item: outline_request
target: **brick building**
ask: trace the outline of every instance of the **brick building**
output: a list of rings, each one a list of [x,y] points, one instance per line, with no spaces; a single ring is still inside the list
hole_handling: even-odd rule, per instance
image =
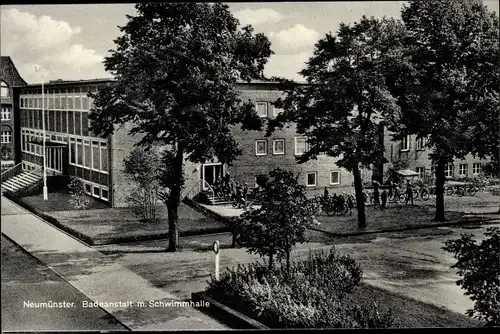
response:
[[[420,178],[426,175],[434,175],[434,169],[430,155],[432,150],[426,146],[426,138],[417,139],[415,135],[409,135],[401,141],[392,141],[389,132],[384,137],[384,145],[387,159],[389,163],[385,164],[384,169],[386,171],[393,166],[397,166],[402,169],[409,169],[418,173]],[[446,177],[450,179],[465,178],[465,177],[472,178],[477,177],[481,172],[482,166],[490,160],[482,159],[469,154],[464,159],[460,160],[456,159],[453,163],[448,164],[446,168]]]
[[[87,94],[113,82],[109,79],[74,81],[51,81],[44,85],[45,95],[45,104],[42,103],[42,89],[40,84],[17,87],[14,92],[15,103],[17,132],[15,136],[17,159],[17,163],[22,163],[23,170],[33,170],[43,166],[42,117],[42,109],[45,108],[46,144],[46,161],[48,175],[75,175],[83,181],[88,194],[105,201],[116,207],[125,206],[130,184],[123,172],[123,160],[133,149],[139,138],[128,135],[129,125],[121,128],[108,138],[99,138],[89,131],[88,113],[92,107],[92,101]],[[333,158],[321,155],[315,160],[302,164],[297,164],[294,158],[306,149],[306,138],[297,135],[293,128],[275,132],[271,137],[266,137],[264,132],[242,131],[240,127],[232,128],[234,136],[241,146],[244,153],[230,167],[214,161],[201,164],[185,163],[186,180],[185,190],[207,189],[217,176],[229,171],[235,181],[246,182],[251,186],[262,179],[274,168],[280,167],[300,174],[300,180],[311,193],[322,191],[323,187],[334,188],[351,186],[353,180],[351,174],[336,165]],[[277,83],[257,81],[249,84],[238,84],[243,101],[250,100],[255,103],[258,114],[265,119],[275,117],[280,111],[272,105],[281,94]]]
[[[14,142],[15,132],[13,112],[14,108],[13,107],[14,102],[13,95],[13,87],[26,85],[26,83],[19,74],[11,58],[7,56],[1,56],[0,65],[0,83],[1,113],[1,150],[2,154],[1,158],[2,162],[2,169],[12,167],[15,161],[15,157]]]

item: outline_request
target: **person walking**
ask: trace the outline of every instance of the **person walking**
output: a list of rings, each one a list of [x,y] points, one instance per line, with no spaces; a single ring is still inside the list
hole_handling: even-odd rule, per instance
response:
[[[349,214],[351,217],[352,213],[352,209],[354,208],[354,204],[353,197],[352,195],[349,195],[347,200],[347,204],[349,209]]]
[[[388,196],[388,193],[386,189],[384,189],[381,194],[381,210],[385,210]]]
[[[410,201],[412,206],[414,205],[413,188],[412,184],[411,184],[410,180],[407,180],[406,195],[406,204],[407,206]]]
[[[373,191],[373,204],[374,208],[377,207],[381,208],[380,207],[380,194],[379,190],[380,184],[378,181],[374,180],[373,183],[374,190]]]

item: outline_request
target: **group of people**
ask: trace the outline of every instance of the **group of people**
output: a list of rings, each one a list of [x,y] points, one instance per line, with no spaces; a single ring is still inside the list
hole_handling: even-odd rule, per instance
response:
[[[237,182],[233,182],[229,173],[227,171],[224,177],[218,176],[213,184],[213,188],[216,196],[220,197],[227,198],[238,203],[238,207],[245,207],[246,205],[249,188],[247,183],[242,184]]]
[[[329,200],[333,207],[333,211],[337,214],[342,212],[346,205],[349,212],[351,216],[352,214],[352,210],[354,207],[353,197],[349,196],[345,197],[341,195],[337,195],[335,192],[330,198],[328,190],[325,186],[324,191],[324,203],[326,204],[328,200]]]
[[[395,195],[394,192],[398,187],[393,181],[388,181],[388,189],[384,188],[380,194],[380,183],[374,179],[373,184],[373,198],[374,206],[378,206],[381,210],[385,210],[387,205],[387,201],[388,197],[391,197]],[[414,205],[413,184],[407,179],[405,195],[406,205],[408,205],[411,201],[411,205]]]

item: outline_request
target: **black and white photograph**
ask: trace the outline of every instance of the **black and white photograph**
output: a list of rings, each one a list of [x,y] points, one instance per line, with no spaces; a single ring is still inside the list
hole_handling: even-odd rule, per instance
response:
[[[491,0],[412,0],[402,1],[262,2],[142,2],[35,4],[7,4],[0,7],[1,163],[1,332],[40,332],[217,331],[295,329],[481,329],[500,326],[500,61],[499,2]]]

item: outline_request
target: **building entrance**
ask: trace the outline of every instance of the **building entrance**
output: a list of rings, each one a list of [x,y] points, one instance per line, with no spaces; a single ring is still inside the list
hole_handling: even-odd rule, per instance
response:
[[[201,178],[202,176],[203,183],[202,189],[204,190],[208,190],[207,182],[211,187],[215,182],[218,176],[222,177],[223,175],[223,164],[221,163],[212,163],[210,164],[204,164],[203,166]]]

